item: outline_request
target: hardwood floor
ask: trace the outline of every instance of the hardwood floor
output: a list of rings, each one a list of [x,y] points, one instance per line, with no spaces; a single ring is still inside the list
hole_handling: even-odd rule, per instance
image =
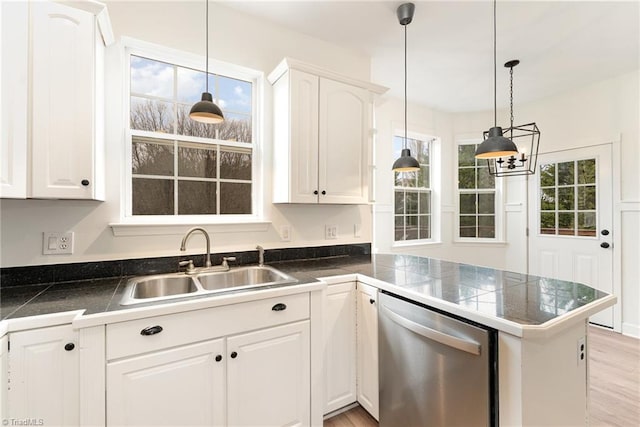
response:
[[[589,356],[590,383],[589,410],[590,426],[602,426],[621,427],[636,426],[640,425],[640,340],[632,338],[601,328],[590,326],[588,340],[590,349]],[[377,427],[378,423],[361,407],[357,407],[324,421],[324,427]]]

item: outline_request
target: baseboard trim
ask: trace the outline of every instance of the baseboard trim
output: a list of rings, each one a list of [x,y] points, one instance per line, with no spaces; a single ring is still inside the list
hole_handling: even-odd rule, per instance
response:
[[[323,419],[326,420],[335,416],[359,406],[359,402],[353,402],[353,403],[331,412],[324,415]]]
[[[639,338],[640,340],[640,325],[636,325],[628,323],[623,322],[622,327],[622,334],[628,336],[635,338]]]

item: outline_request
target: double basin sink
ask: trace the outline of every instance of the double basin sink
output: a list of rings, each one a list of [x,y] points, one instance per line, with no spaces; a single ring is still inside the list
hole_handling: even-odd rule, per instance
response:
[[[124,296],[119,304],[128,305],[153,302],[195,296],[262,287],[277,286],[296,283],[296,279],[274,268],[266,266],[249,266],[235,268],[225,271],[211,271],[203,270],[194,274],[176,273],[137,277],[132,279],[127,283]]]

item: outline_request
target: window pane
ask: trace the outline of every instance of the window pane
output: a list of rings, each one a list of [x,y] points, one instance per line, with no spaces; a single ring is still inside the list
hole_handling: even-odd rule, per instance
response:
[[[132,174],[173,176],[174,166],[174,152],[173,143],[162,140],[138,137],[133,137],[132,144]]]
[[[540,165],[540,187],[548,187],[555,186],[555,164]]]
[[[459,188],[462,189],[476,189],[475,178],[475,168],[461,168],[458,170]]]
[[[464,216],[460,215],[460,237],[477,237],[476,232],[476,216]]]
[[[413,240],[418,239],[418,216],[407,216],[406,219],[406,240]]]
[[[418,217],[419,224],[418,235],[419,240],[420,239],[427,239],[431,238],[430,231],[430,216],[428,215],[422,215]]]
[[[568,213],[558,213],[558,235],[575,235],[575,216],[573,212]]]
[[[239,183],[224,183],[220,183],[220,214],[251,214],[252,212],[251,184]]]
[[[552,212],[540,213],[540,234],[548,234],[555,235],[556,233],[555,213]]]
[[[225,121],[218,125],[219,127],[218,132],[218,139],[226,141],[243,142],[252,142],[252,137],[251,116],[238,114],[228,113],[225,112]]]
[[[185,215],[216,214],[216,182],[211,182],[193,181],[179,180],[178,185],[178,214]]]
[[[478,214],[491,214],[495,213],[495,194],[478,194],[478,203],[479,207]]]
[[[416,141],[417,148],[415,154],[416,158],[420,164],[426,165],[430,165],[429,141]]]
[[[578,212],[578,235],[583,236],[596,237],[596,212]]]
[[[558,188],[558,210],[573,210],[575,205],[574,202],[574,187],[568,187],[566,188]]]
[[[422,192],[420,193],[419,194],[419,213],[422,214],[427,214],[431,213],[430,200],[430,193],[426,192]]]
[[[250,180],[252,175],[252,156],[250,150],[246,149],[225,147],[221,147],[220,156],[220,178],[225,179],[235,179]]]
[[[130,123],[131,129],[168,133],[173,133],[174,117],[173,103],[136,97],[132,96],[130,106]]]
[[[419,187],[428,188],[430,187],[430,167],[428,166],[421,166],[420,171],[418,171],[417,176],[417,184]]]
[[[483,238],[495,238],[495,216],[479,216],[478,221],[478,237]]]
[[[477,214],[476,203],[476,194],[460,194],[460,214]]]
[[[558,185],[574,185],[574,162],[564,162],[562,163],[558,163]]]
[[[189,118],[189,112],[192,106],[189,104],[178,104],[177,119],[177,126],[176,133],[180,135],[194,136],[213,139],[217,138],[217,131],[220,125],[216,124],[215,125],[198,122]]]
[[[401,191],[396,190],[395,193],[394,202],[395,210],[395,214],[403,214],[405,213],[404,200],[404,191],[399,190]]]
[[[476,145],[458,145],[458,166],[475,166],[475,153]]]
[[[166,63],[136,56],[131,56],[130,82],[131,88],[131,92],[137,94],[142,94],[170,99],[173,97],[174,66]]]
[[[578,172],[578,184],[596,184],[596,159],[589,159],[587,160],[582,160],[577,162]]]
[[[217,76],[217,85],[219,92],[220,103],[219,106],[224,107],[224,111],[251,114],[252,106],[252,83],[223,76]]]
[[[578,210],[596,210],[596,186],[585,186],[583,187],[578,187]]]
[[[197,144],[179,143],[178,152],[178,176],[189,177],[216,178],[216,151],[214,146],[208,146],[204,144]]]
[[[541,188],[540,210],[556,210],[556,203],[555,188]]]
[[[132,211],[134,215],[174,215],[174,189],[173,180],[132,178]]]
[[[400,241],[405,240],[404,227],[404,216],[396,216],[395,219],[395,228],[394,232],[396,241]]]
[[[484,189],[491,188],[495,188],[495,177],[489,173],[488,167],[479,167],[478,170],[478,188],[482,188]]]
[[[182,67],[177,67],[177,79],[178,83],[177,88],[177,101],[192,105],[201,100],[201,96],[205,89],[205,72]],[[215,88],[210,86],[209,91],[215,99]]]
[[[411,191],[412,192],[408,191],[405,193],[406,213],[409,214],[417,214],[418,212],[418,193]]]

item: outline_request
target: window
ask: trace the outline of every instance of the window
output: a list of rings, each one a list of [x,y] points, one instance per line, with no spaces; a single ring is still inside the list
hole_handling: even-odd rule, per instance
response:
[[[432,238],[432,181],[431,176],[432,138],[418,136],[414,138],[407,138],[407,146],[420,164],[420,170],[416,172],[394,172],[394,215],[395,227],[394,238],[395,242],[428,240]],[[395,135],[393,141],[394,147],[394,158],[398,158],[404,145],[404,136]]]
[[[486,160],[476,159],[475,152],[478,144],[459,144],[458,149],[458,190],[459,196],[458,205],[459,209],[458,224],[459,238],[490,239],[496,239],[496,212],[497,198],[495,177],[490,174]]]
[[[129,138],[131,159],[128,192],[127,216],[140,216],[233,215],[249,216],[255,213],[254,198],[254,131],[255,125],[254,99],[256,76],[251,77],[245,72],[205,75],[205,72],[191,66],[200,61],[173,53],[170,61],[164,60],[162,53],[131,49],[128,56],[129,82]],[[225,121],[217,125],[204,124],[191,120],[188,115],[193,104],[199,101],[205,89],[205,77],[216,104],[223,110]]]
[[[596,158],[589,159],[540,165],[539,171],[540,195],[540,221],[539,228],[540,234],[551,235],[564,235],[586,237],[596,237]]]

